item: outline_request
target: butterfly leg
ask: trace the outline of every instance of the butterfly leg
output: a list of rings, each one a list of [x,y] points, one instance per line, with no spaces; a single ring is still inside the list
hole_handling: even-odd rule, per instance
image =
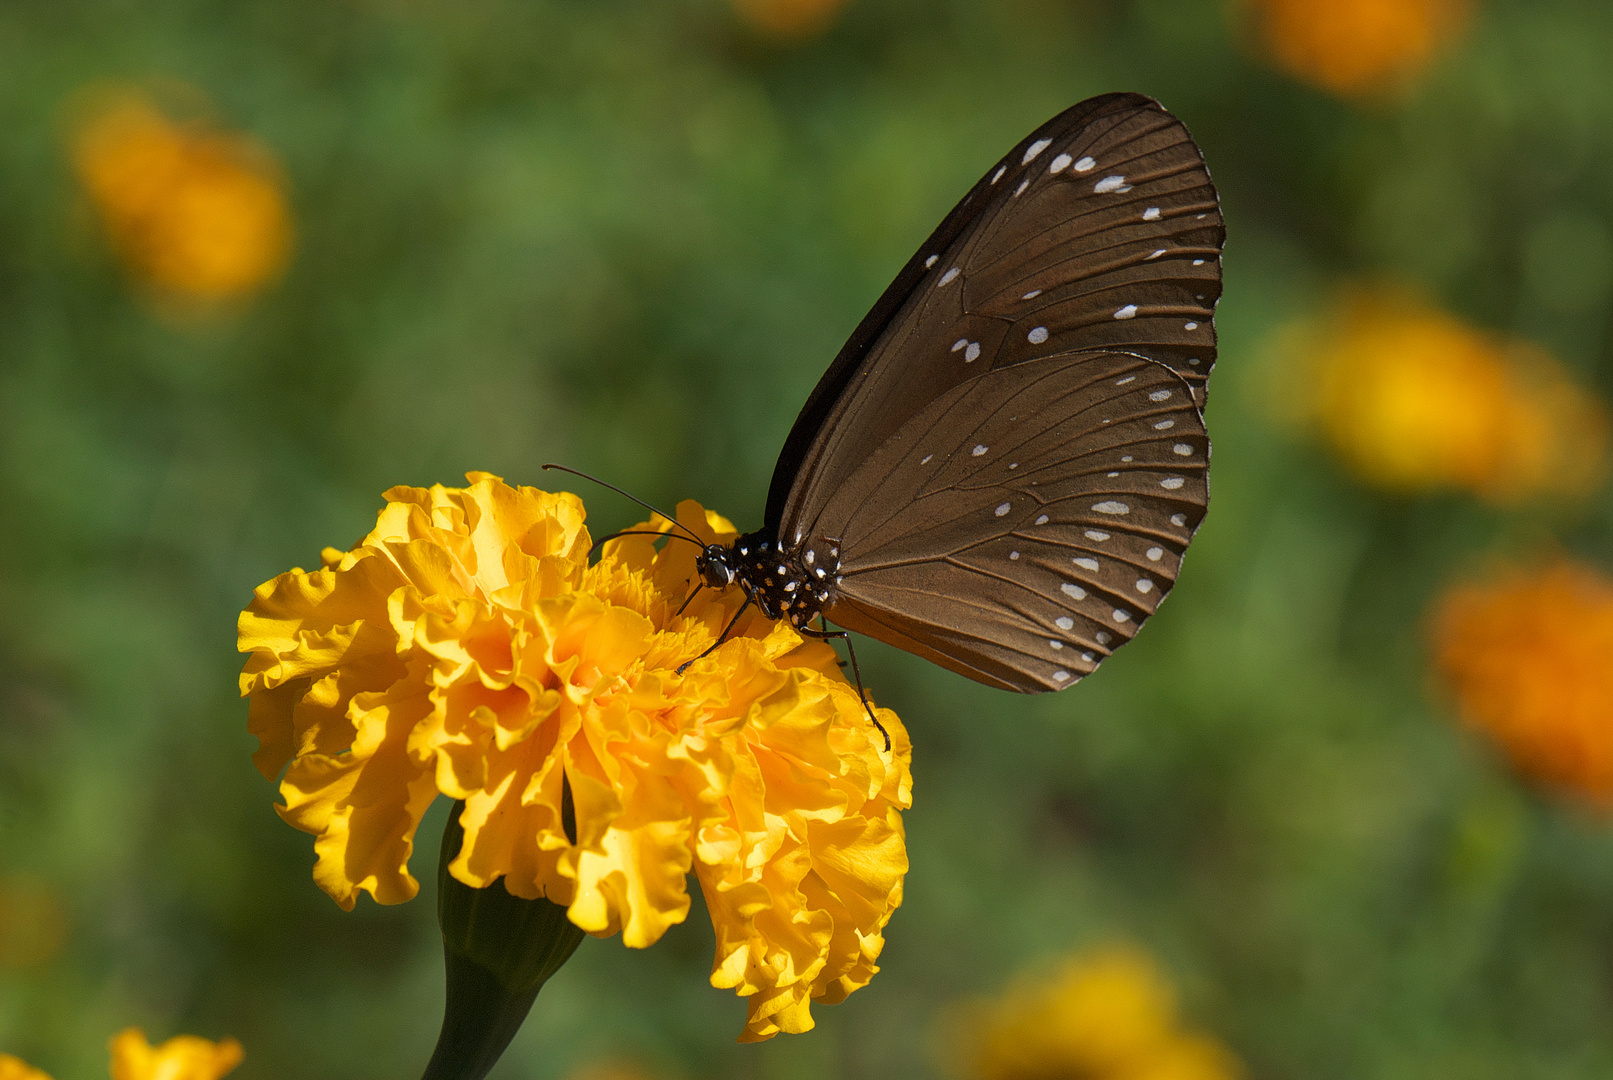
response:
[[[682,675],[686,669],[698,660],[707,656],[720,646],[739,619],[752,603],[753,598],[748,592],[745,601],[727,625],[718,636],[715,642],[698,656],[685,662],[676,669],[676,674]]]
[[[689,604],[705,586],[703,582],[696,585],[695,589],[689,594],[674,614],[674,618],[682,614]]]
[[[827,629],[827,623],[819,617],[822,629],[814,630],[809,627],[797,627],[797,633],[820,640],[843,639],[846,644],[858,693],[872,723],[884,738],[886,751],[889,752],[892,744],[889,734],[877,718],[868,699],[861,677],[850,635],[845,630],[831,631]]]

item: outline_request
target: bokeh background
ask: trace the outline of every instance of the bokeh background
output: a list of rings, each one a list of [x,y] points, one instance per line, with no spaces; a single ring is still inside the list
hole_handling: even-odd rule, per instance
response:
[[[1171,600],[1135,643],[1070,692],[1029,699],[993,692],[872,642],[858,646],[868,683],[914,733],[915,808],[906,816],[912,868],[878,976],[804,1035],[737,1047],[743,1003],[706,985],[713,942],[702,910],[644,953],[591,939],[550,985],[494,1077],[1006,1078],[979,1049],[1016,978],[1099,948],[1174,987],[1182,1023],[1223,1048],[1214,1069],[1256,1078],[1569,1078],[1613,1076],[1613,532],[1605,400],[1613,384],[1613,7],[1595,0],[475,0],[6,0],[0,26],[0,1046],[65,1079],[104,1075],[106,1038],[123,1026],[242,1039],[241,1080],[416,1076],[435,1041],[442,991],[431,876],[443,805],[423,828],[416,902],[344,913],[311,882],[312,841],[275,817],[236,693],[235,617],[259,582],[365,534],[389,485],[456,483],[472,468],[544,487],[549,459],[594,471],[657,503],[693,496],[754,528],[777,450],[799,404],[867,306],[952,203],[1017,138],[1076,99],[1122,88],[1161,98],[1196,134],[1222,193],[1229,236],[1209,421],[1215,448],[1212,509]],[[597,533],[640,518],[623,499],[584,487]]]

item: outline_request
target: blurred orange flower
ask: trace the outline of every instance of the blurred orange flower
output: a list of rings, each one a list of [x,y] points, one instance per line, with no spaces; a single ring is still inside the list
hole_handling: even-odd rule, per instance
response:
[[[0,967],[25,968],[47,963],[57,955],[66,939],[68,931],[68,913],[62,894],[47,882],[34,876],[17,874],[0,878]]]
[[[697,875],[718,940],[711,982],[748,997],[747,1041],[811,1029],[810,1001],[835,1003],[871,979],[908,865],[900,813],[910,802],[909,745],[896,715],[879,709],[890,750],[841,673],[834,651],[754,612],[709,657],[699,658],[741,608],[739,590],[702,590],[685,605],[697,546],[641,536],[615,539],[592,565],[582,501],[471,473],[469,488],[393,488],[375,530],[347,553],[327,548],[321,571],[294,570],[261,586],[240,620],[240,649],[251,653],[242,676],[260,770],[272,780],[284,768],[282,816],[317,837],[315,880],[346,908],[365,890],[383,904],[408,900],[419,888],[407,865],[420,817],[439,793],[463,801],[464,843],[448,872],[470,887],[502,886],[521,898],[548,897],[586,932],[646,948],[690,911],[687,875]],[[729,522],[686,501],[679,519],[709,544],[734,538]]]
[[[1151,958],[1133,948],[1113,947],[1068,960],[1051,977],[1025,980],[984,1010],[969,1030],[969,1073],[976,1080],[1045,1080],[1076,1076],[1084,1080],[1235,1080],[1243,1071],[1234,1056],[1219,1042],[1180,1028],[1172,989]]]
[[[281,272],[290,252],[292,228],[283,179],[272,159],[260,145],[242,135],[174,122],[142,95],[125,92],[104,97],[86,110],[73,138],[76,171],[116,250],[133,273],[158,290],[178,298],[207,303],[237,299],[253,293]]]
[[[1605,806],[1613,806],[1613,579],[1592,567],[1561,561],[1543,569],[1514,569],[1485,584],[1465,584],[1450,591],[1436,607],[1431,632],[1435,666],[1464,721],[1499,741],[1521,771],[1537,779],[1578,792]]]
[[[1290,332],[1281,346],[1287,397],[1298,412],[1315,423],[1354,472],[1374,485],[1405,491],[1461,488],[1499,503],[1543,495],[1584,495],[1604,478],[1609,418],[1601,402],[1575,385],[1559,364],[1537,347],[1484,333],[1403,293],[1380,290],[1352,292],[1326,316]]]
[[[751,27],[771,37],[790,40],[798,40],[810,37],[826,29],[833,21],[848,0],[732,0],[737,13]]]
[[[110,1080],[218,1080],[234,1069],[244,1057],[241,1045],[233,1038],[217,1043],[187,1035],[177,1036],[157,1047],[151,1046],[140,1029],[131,1027],[121,1032],[110,1041]],[[52,1080],[47,1074],[9,1055],[0,1055],[0,1080]]]
[[[1364,97],[1395,90],[1423,71],[1440,50],[1463,31],[1470,13],[1470,0],[1247,0],[1269,56],[1290,76],[1341,96]]]

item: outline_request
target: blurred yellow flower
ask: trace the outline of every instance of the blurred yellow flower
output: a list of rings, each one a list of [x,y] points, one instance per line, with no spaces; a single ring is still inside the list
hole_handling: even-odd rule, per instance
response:
[[[826,29],[848,0],[732,0],[736,11],[744,22],[766,35],[781,39],[798,40],[810,37]]]
[[[151,1046],[138,1028],[127,1028],[111,1039],[111,1080],[218,1080],[236,1067],[243,1058],[242,1047],[235,1039],[227,1039],[217,1044],[195,1036],[182,1035],[171,1038],[158,1047]]]
[[[104,98],[86,111],[73,140],[77,173],[117,252],[135,274],[161,292],[190,301],[213,302],[238,299],[256,291],[282,271],[291,249],[291,221],[281,174],[265,150],[246,136],[174,122],[138,93],[123,93]]]
[[[284,768],[282,817],[318,837],[315,879],[346,908],[362,889],[384,904],[408,900],[418,889],[406,866],[421,815],[439,793],[465,801],[463,845],[449,872],[467,885],[483,888],[502,876],[511,894],[559,903],[582,930],[645,948],[688,913],[687,874],[697,875],[718,939],[712,983],[748,997],[747,1040],[810,1029],[809,1001],[836,1002],[871,979],[907,866],[900,811],[910,803],[909,744],[895,714],[879,710],[894,747],[888,752],[829,648],[752,612],[720,648],[679,675],[678,666],[702,653],[739,609],[738,590],[703,591],[678,614],[694,574],[695,545],[631,535],[612,542],[593,566],[582,501],[471,473],[469,488],[393,488],[375,530],[349,552],[326,549],[322,571],[287,573],[261,586],[240,621],[240,648],[251,653],[242,676],[260,770],[272,779]],[[729,522],[686,501],[679,519],[709,542],[733,538]]]
[[[1235,1080],[1243,1071],[1234,1056],[1217,1041],[1180,1028],[1172,989],[1149,957],[1131,948],[1113,947],[1069,960],[1049,978],[1025,980],[984,1011],[973,1028],[968,1053],[973,1080]]]
[[[217,1043],[193,1036],[177,1036],[157,1047],[151,1046],[140,1029],[131,1027],[114,1036],[110,1042],[110,1080],[218,1080],[234,1069],[243,1059],[242,1047],[235,1039],[227,1039]],[[52,1080],[47,1074],[9,1055],[0,1055],[0,1080]]]
[[[1466,489],[1495,502],[1509,502],[1541,495],[1584,495],[1604,477],[1609,421],[1602,403],[1575,385],[1557,362],[1537,348],[1481,332],[1403,293],[1382,290],[1352,292],[1326,316],[1287,334],[1280,348],[1286,395],[1297,411],[1319,426],[1344,461],[1365,481],[1393,490]]]
[[[1513,569],[1486,583],[1461,585],[1447,594],[1436,608],[1431,632],[1435,665],[1463,720],[1499,742],[1521,771],[1537,779],[1576,791],[1603,805],[1613,807],[1613,579],[1592,567],[1561,561],[1541,569]]]
[[[16,1057],[6,1054],[0,1054],[0,1080],[51,1080],[49,1075],[40,1070],[34,1068]]]
[[[1345,97],[1369,97],[1398,89],[1428,66],[1442,48],[1456,38],[1468,23],[1470,0],[1247,0],[1265,46],[1274,62],[1292,77]]]

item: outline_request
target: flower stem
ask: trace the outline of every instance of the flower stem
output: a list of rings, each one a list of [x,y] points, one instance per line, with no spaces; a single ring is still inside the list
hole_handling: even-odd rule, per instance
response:
[[[541,987],[570,957],[585,934],[568,920],[565,909],[544,898],[528,900],[510,895],[500,879],[483,888],[469,887],[449,874],[448,867],[459,852],[463,839],[460,802],[455,804],[443,836],[438,873],[438,915],[444,939],[447,990],[443,1028],[422,1080],[483,1080],[522,1025]]]

